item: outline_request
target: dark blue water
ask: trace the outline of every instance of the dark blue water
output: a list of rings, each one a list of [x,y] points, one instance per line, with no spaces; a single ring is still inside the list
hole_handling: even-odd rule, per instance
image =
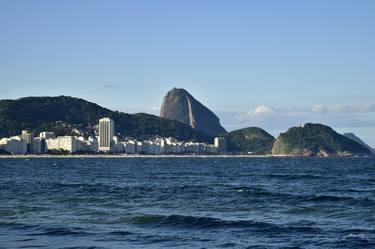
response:
[[[0,159],[0,248],[212,248],[375,248],[375,158],[363,158],[86,158]]]

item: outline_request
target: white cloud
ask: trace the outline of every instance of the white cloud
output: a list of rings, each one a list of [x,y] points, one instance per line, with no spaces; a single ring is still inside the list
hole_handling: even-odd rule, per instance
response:
[[[311,110],[313,113],[326,113],[328,110],[322,105],[316,105],[312,107]]]
[[[260,105],[256,107],[254,112],[259,114],[264,113],[272,113],[273,111],[273,109],[271,107],[263,105]]]

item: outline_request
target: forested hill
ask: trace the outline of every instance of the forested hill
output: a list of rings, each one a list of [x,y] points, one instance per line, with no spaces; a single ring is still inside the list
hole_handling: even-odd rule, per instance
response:
[[[93,127],[97,124],[99,119],[103,117],[110,117],[115,121],[116,131],[122,137],[130,136],[136,138],[145,138],[153,136],[173,137],[180,140],[190,140],[208,142],[212,142],[212,137],[204,133],[195,130],[186,124],[173,120],[166,119],[145,113],[129,114],[110,110],[83,99],[65,96],[60,96],[56,97],[27,97],[14,100],[0,100],[0,137],[5,137],[20,134],[22,129],[28,129],[36,134],[42,131],[54,131],[59,135],[72,134],[75,129],[83,131],[87,134],[93,134]]]
[[[319,155],[325,156],[328,155],[341,155],[345,154],[350,155],[371,155],[370,151],[362,145],[336,132],[330,127],[320,124],[307,123],[299,127],[293,127],[289,129],[285,133],[281,133],[274,143],[272,151],[274,155],[312,156]]]

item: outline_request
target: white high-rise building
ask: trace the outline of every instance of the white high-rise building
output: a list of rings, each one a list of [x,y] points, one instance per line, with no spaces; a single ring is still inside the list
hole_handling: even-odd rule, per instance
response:
[[[227,151],[227,139],[224,137],[215,137],[214,142],[214,146],[216,147],[217,151],[217,153],[226,153]]]
[[[22,134],[20,135],[21,139],[22,139],[26,142],[27,146],[27,152],[31,152],[31,145],[33,138],[33,134],[26,130],[22,130]]]
[[[103,118],[99,120],[99,151],[107,151],[105,152],[111,151],[113,143],[114,126],[114,122],[112,119],[108,118]]]

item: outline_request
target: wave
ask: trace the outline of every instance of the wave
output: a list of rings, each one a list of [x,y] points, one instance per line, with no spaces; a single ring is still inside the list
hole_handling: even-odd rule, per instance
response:
[[[118,230],[120,231],[113,231],[108,233],[109,235],[113,235],[124,236],[132,235],[134,234],[133,232]]]
[[[300,224],[277,224],[260,221],[248,220],[225,220],[218,218],[210,217],[175,215],[164,215],[144,214],[132,218],[130,221],[133,225],[152,227],[169,227],[187,229],[219,229],[221,228],[234,229],[238,228],[243,229],[248,229],[261,232],[308,232],[320,232],[320,228],[314,227],[312,223]]]
[[[63,247],[60,249],[104,249],[104,247],[90,246],[75,246],[71,247]]]
[[[375,200],[371,198],[367,197],[358,197],[343,195],[318,194],[311,194],[279,192],[265,189],[258,187],[239,186],[231,189],[241,194],[249,197],[283,199],[283,200],[303,202],[346,202],[356,204],[371,205],[375,205]]]
[[[253,174],[256,176],[264,177],[268,179],[269,178],[283,179],[288,180],[301,180],[305,179],[310,180],[315,179],[313,180],[332,179],[336,178],[333,176],[318,174],[296,174],[286,174],[278,173],[275,173],[271,174]]]
[[[81,228],[73,227],[46,227],[42,225],[32,224],[28,224],[13,222],[4,222],[0,221],[0,227],[7,229],[23,231],[23,235],[30,236],[64,236],[68,235],[73,236],[81,236],[92,235],[84,230],[86,229]]]
[[[39,228],[38,231],[27,234],[29,236],[87,236],[91,234],[87,232],[80,228],[57,227],[51,227],[53,228]]]
[[[346,196],[326,195],[310,195],[306,196],[303,196],[305,200],[305,201],[320,202],[346,202],[354,204],[369,205],[373,205],[375,204],[375,200],[371,199],[367,197],[356,197]]]
[[[30,225],[22,223],[15,222],[9,221],[11,222],[5,221],[0,221],[0,227],[12,229],[16,230],[18,229],[20,230],[33,229],[37,226],[34,225]]]

